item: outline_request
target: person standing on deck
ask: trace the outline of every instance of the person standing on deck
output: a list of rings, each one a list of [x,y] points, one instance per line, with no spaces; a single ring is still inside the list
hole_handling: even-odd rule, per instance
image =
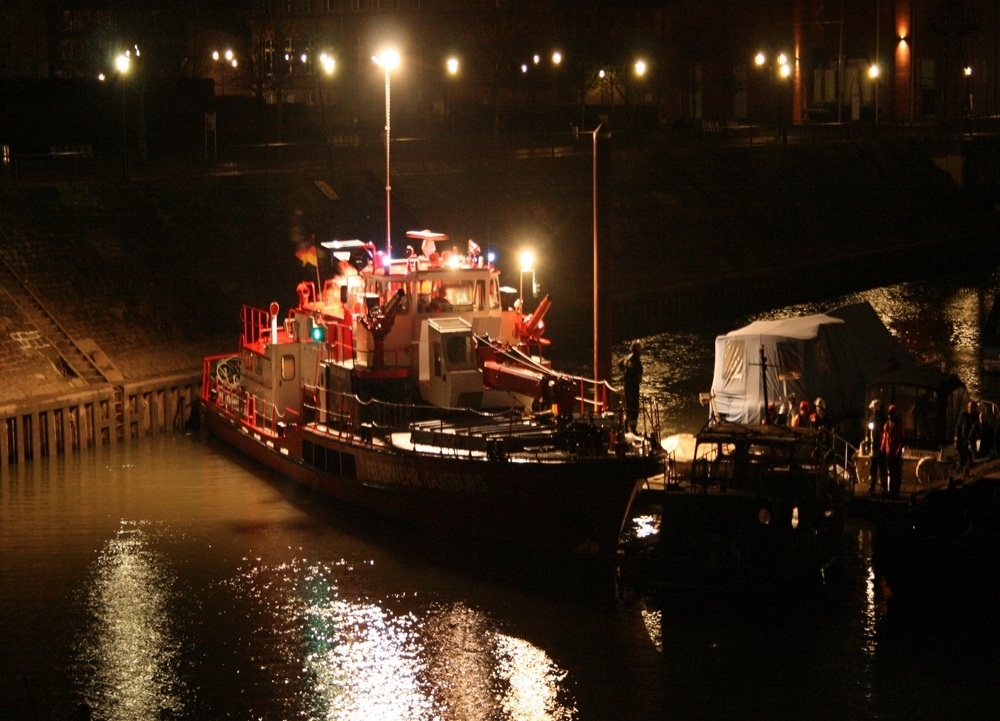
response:
[[[631,347],[631,353],[620,363],[623,371],[624,398],[627,427],[632,434],[636,434],[640,405],[640,386],[643,374],[643,367],[641,359],[642,344],[636,340]]]
[[[895,405],[890,405],[888,409],[888,417],[883,429],[881,441],[881,450],[885,457],[888,472],[889,486],[888,496],[899,497],[902,483],[903,457],[903,449],[904,439],[902,423]]]
[[[959,457],[959,470],[963,472],[969,468],[973,457],[980,431],[978,412],[974,401],[969,401],[966,409],[959,417],[955,431],[955,444]]]
[[[806,428],[811,426],[811,420],[812,410],[810,402],[807,400],[802,400],[799,405],[798,412],[792,419],[790,425],[793,427],[799,427]]]
[[[870,446],[869,495],[874,495],[876,487],[881,482],[882,495],[886,495],[889,490],[889,484],[886,458],[882,450],[881,444],[884,426],[887,420],[886,414],[879,399],[873,399],[869,407],[871,411],[868,427],[869,431],[868,441]]]

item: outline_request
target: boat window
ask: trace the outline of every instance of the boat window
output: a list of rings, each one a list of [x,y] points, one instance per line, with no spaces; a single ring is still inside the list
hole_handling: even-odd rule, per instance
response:
[[[400,298],[396,306],[397,312],[405,315],[409,309],[409,294],[406,283],[396,281],[389,284],[389,293],[387,297],[389,299],[394,298],[399,290],[403,290],[403,294]]]
[[[472,368],[476,366],[473,350],[472,339],[471,335],[452,335],[445,338],[447,363],[448,369],[452,371],[457,370]]]
[[[491,310],[496,310],[501,308],[501,297],[499,283],[498,279],[491,279],[490,284],[490,291],[489,306]]]
[[[745,370],[745,342],[741,340],[727,340],[725,345],[723,376],[727,381],[738,380],[743,379]]]
[[[484,310],[486,306],[485,300],[486,290],[486,283],[482,279],[476,282],[474,306],[474,310]]]
[[[776,345],[778,356],[778,371],[780,380],[797,380],[801,378],[803,365],[802,355],[797,343],[778,342]]]
[[[281,359],[281,377],[283,381],[290,381],[295,379],[295,357],[292,355],[284,355]]]

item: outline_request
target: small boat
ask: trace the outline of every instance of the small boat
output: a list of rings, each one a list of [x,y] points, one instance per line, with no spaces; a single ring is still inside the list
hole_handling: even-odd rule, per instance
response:
[[[693,456],[680,475],[666,481],[661,497],[662,511],[655,557],[656,573],[664,586],[728,589],[801,582],[819,578],[839,555],[844,520],[851,490],[850,477],[836,464],[831,434],[825,430],[760,424],[742,424],[715,419],[697,434]]]
[[[902,483],[897,495],[903,499],[946,485],[958,472],[958,458],[954,443],[954,431],[959,417],[971,399],[964,383],[954,374],[925,366],[912,369],[895,371],[879,376],[866,389],[866,406],[871,407],[873,401],[880,400],[883,410],[895,404],[904,430]],[[880,441],[866,436],[859,448],[854,460],[858,475],[857,495],[861,496],[869,491],[869,483],[873,444]]]
[[[445,535],[478,538],[561,554],[613,557],[632,500],[643,480],[662,471],[658,442],[624,434],[620,393],[608,383],[557,372],[541,352],[547,347],[544,319],[551,302],[545,296],[529,314],[523,306],[531,300],[500,284],[500,273],[471,240],[467,252],[436,250],[447,236],[426,230],[408,234],[422,249],[390,261],[361,240],[325,242],[335,273],[319,287],[309,280],[298,284],[298,302],[283,317],[276,302],[267,310],[243,307],[243,330],[236,353],[205,358],[200,402],[201,418],[209,431],[295,482],[353,506]]]

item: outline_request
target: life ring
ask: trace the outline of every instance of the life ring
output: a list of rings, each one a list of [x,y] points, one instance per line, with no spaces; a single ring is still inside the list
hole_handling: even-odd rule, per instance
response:
[[[940,472],[937,463],[937,459],[932,456],[927,456],[920,459],[917,464],[916,469],[916,479],[919,484],[925,484],[934,480],[939,480],[940,476]]]

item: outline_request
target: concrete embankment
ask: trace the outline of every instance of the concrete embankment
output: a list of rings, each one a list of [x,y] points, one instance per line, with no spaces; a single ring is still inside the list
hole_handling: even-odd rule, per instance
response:
[[[296,261],[294,251],[311,239],[363,238],[383,245],[385,234],[384,156],[370,152],[244,173],[236,166],[136,167],[130,180],[0,180],[0,258],[6,270],[0,302],[0,418],[7,428],[3,459],[55,418],[56,403],[89,391],[100,414],[115,420],[119,399],[138,398],[135,417],[165,418],[191,403],[192,385],[170,379],[196,379],[202,356],[235,349],[241,305],[293,304],[296,283],[316,277],[316,269]],[[726,147],[692,138],[654,139],[640,147],[616,147],[600,189],[607,192],[604,285],[613,300],[613,336],[619,340],[809,298],[819,298],[973,263],[994,262],[997,220],[983,201],[960,188],[913,143],[841,143],[759,147]],[[547,152],[503,153],[407,146],[394,153],[392,187],[393,250],[403,251],[405,230],[425,228],[446,232],[460,249],[469,238],[497,253],[508,285],[517,286],[516,253],[530,245],[539,257],[537,280],[555,303],[547,319],[556,356],[587,358],[592,300],[592,163],[588,142],[580,140]],[[61,332],[106,370],[107,383],[87,382],[66,360],[38,314],[54,319]],[[92,441],[147,435],[167,423],[109,424]],[[161,380],[156,391],[129,392],[129,385]],[[40,310],[24,309],[24,292],[36,299]]]

